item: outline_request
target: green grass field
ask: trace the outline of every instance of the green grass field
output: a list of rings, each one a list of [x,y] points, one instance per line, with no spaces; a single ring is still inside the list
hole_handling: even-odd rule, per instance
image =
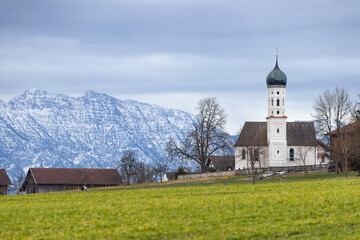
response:
[[[360,177],[347,177],[329,178],[334,175],[324,174],[320,176],[310,175],[288,177],[286,182],[279,183],[279,179],[260,180],[256,185],[249,184],[240,177],[229,178],[229,185],[225,186],[223,180],[214,180],[158,186],[153,185],[147,189],[143,186],[134,189],[126,188],[111,189],[114,191],[104,191],[74,192],[0,197],[0,239],[360,239]]]

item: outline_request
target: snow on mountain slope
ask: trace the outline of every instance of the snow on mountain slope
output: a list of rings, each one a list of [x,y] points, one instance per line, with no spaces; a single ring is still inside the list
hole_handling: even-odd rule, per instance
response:
[[[0,101],[0,168],[5,168],[11,175],[15,174],[18,168],[25,169],[29,167],[53,167],[100,168],[115,167],[115,162],[120,159],[124,150],[133,149],[136,153],[140,160],[151,163],[163,160],[165,156],[165,150],[166,144],[170,137],[181,140],[190,129],[196,117],[183,111],[165,108],[131,100],[120,100],[110,96],[92,91],[88,91],[81,97],[70,97],[65,95],[49,93],[37,89],[29,90],[7,102]]]

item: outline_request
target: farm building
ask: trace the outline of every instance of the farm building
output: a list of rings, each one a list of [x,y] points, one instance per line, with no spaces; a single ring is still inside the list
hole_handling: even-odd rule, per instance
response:
[[[167,181],[176,180],[177,178],[177,172],[166,172],[162,177],[162,179],[161,179],[163,182]]]
[[[325,144],[322,142],[318,140],[317,143],[317,163],[315,164],[321,165],[319,164],[324,164],[324,165],[328,164],[331,160],[331,156],[330,155],[331,151],[330,147]]]
[[[93,187],[114,186],[122,184],[121,177],[116,169],[86,169],[64,168],[30,168],[27,174],[24,182],[22,186],[21,191],[27,193],[40,193],[60,191],[79,189],[83,186],[89,187]]]
[[[0,195],[6,195],[7,193],[8,186],[12,184],[8,177],[6,172],[5,169],[0,169]]]
[[[235,156],[210,156],[207,161],[206,164],[207,169],[213,169],[217,171],[223,171],[234,170],[235,168]]]
[[[351,123],[340,128],[339,130],[335,130],[329,133],[332,153],[332,160],[339,162],[342,167],[345,168],[347,164],[353,164],[360,161],[360,120]],[[347,166],[350,167],[352,166]]]

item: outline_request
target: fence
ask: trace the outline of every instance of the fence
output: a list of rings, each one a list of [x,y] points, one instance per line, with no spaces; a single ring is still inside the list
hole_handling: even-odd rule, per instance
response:
[[[228,176],[243,175],[247,175],[252,174],[252,169],[237,169],[239,170],[225,171],[219,172],[197,173],[191,173],[179,175],[177,177],[178,180],[187,180],[196,178],[215,177],[224,177],[226,173]],[[271,172],[292,171],[302,171],[315,170],[322,169],[327,166],[323,165],[307,165],[305,166],[295,166],[279,167],[259,168],[255,169],[255,173],[259,174],[267,172]]]
[[[192,173],[180,175],[177,176],[178,181],[179,180],[187,180],[197,178],[214,177],[224,177],[226,173],[229,176],[235,176],[235,171],[221,171],[223,172],[218,172],[200,173]]]

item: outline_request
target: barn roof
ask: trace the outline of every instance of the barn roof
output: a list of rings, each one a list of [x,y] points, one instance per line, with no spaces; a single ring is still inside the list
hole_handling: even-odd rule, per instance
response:
[[[315,130],[313,122],[286,122],[287,140],[287,146],[317,146],[316,135]],[[238,139],[235,146],[267,146],[267,122],[245,122],[245,123]]]
[[[0,185],[4,186],[6,185],[10,185],[12,184],[8,177],[7,173],[6,173],[5,169],[0,169]]]
[[[226,171],[229,169],[235,169],[235,156],[210,156],[209,158],[208,165],[210,164],[210,160],[213,165],[214,165],[215,169],[219,170]]]
[[[116,169],[92,169],[70,168],[30,168],[29,173],[31,172],[37,184],[58,184],[91,185],[117,185],[122,183],[120,175]]]
[[[344,126],[339,129],[340,133],[346,134],[353,133],[359,133],[360,129],[360,121],[357,121],[350,123]],[[338,134],[337,130],[334,130],[327,134],[328,135],[336,136]]]

